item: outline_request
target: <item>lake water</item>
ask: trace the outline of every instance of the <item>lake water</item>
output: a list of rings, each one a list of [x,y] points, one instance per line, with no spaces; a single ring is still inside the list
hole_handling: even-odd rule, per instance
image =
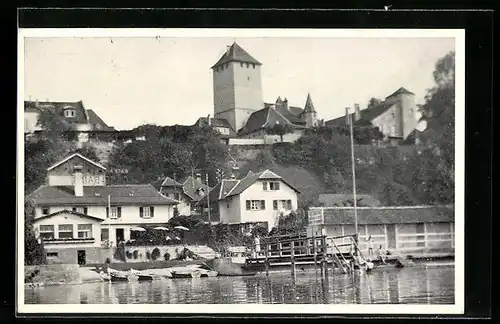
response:
[[[454,304],[454,264],[428,264],[410,268],[396,269],[378,269],[370,274],[330,274],[325,280],[319,271],[298,272],[294,281],[289,272],[271,273],[268,277],[259,275],[254,277],[224,277],[189,279],[168,279],[150,282],[108,283],[94,283],[75,285],[55,286],[25,289],[25,300],[27,304],[52,304],[56,303],[71,304],[217,304],[284,304],[296,303],[309,304],[368,304],[372,303],[407,304]]]

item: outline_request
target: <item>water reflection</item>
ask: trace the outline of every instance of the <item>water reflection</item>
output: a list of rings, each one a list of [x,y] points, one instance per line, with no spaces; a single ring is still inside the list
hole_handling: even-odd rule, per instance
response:
[[[165,280],[150,282],[112,283],[99,283],[48,287],[32,289],[25,289],[26,303],[48,304],[52,303],[89,304],[136,304],[140,303],[161,304],[237,304],[250,303],[255,304],[272,303],[276,304],[293,303],[339,304],[346,303],[371,304],[375,303],[436,304],[454,304],[454,265],[422,266],[412,268],[377,270],[370,274],[338,274],[325,276],[317,272],[302,272],[294,278],[288,272],[254,277],[221,277],[209,278]]]

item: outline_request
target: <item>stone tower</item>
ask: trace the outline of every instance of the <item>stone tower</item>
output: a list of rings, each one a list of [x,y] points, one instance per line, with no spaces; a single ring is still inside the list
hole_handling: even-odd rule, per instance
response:
[[[233,43],[222,56],[212,68],[213,72],[214,112],[214,118],[226,119],[236,132],[242,128],[251,114],[256,111],[264,108],[262,90],[261,73],[260,69],[262,64],[251,56],[237,44]]]
[[[308,94],[304,108],[303,115],[306,123],[305,127],[308,128],[314,127],[318,125],[317,114],[314,107],[310,94],[308,92]]]
[[[394,134],[391,134],[392,137],[403,139],[406,139],[410,134],[416,127],[417,122],[415,116],[416,111],[415,94],[402,87],[396,91],[385,99],[385,103],[392,103],[396,104],[394,115]]]

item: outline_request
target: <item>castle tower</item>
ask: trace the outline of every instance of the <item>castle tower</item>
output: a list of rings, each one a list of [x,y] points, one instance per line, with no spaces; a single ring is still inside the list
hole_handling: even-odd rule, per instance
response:
[[[306,102],[303,113],[306,124],[305,126],[308,128],[314,127],[318,125],[317,114],[314,107],[310,94],[309,92],[307,97]]]
[[[261,73],[260,68],[262,64],[251,56],[237,44],[233,42],[232,46],[228,46],[226,53],[222,56],[212,68],[213,72],[214,108],[214,117],[219,118],[226,119],[236,132],[242,128],[251,114],[256,111],[264,108],[262,90]]]
[[[385,103],[392,103],[396,104],[396,107],[394,117],[394,134],[391,134],[391,137],[406,139],[410,134],[417,126],[417,122],[415,116],[416,111],[415,94],[402,87],[396,91],[385,99]]]

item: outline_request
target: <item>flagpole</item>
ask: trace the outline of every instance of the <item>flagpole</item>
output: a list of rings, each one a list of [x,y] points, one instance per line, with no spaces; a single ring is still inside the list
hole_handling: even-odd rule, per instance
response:
[[[357,207],[356,186],[355,163],[354,146],[353,129],[353,125],[352,116],[349,111],[349,108],[346,108],[346,112],[348,116],[350,131],[351,156],[352,172],[353,193],[354,209],[355,241],[357,245],[358,243],[358,234],[359,236],[358,227]]]
[[[208,216],[208,221],[209,225],[211,225],[211,221],[210,206],[210,199],[209,195],[210,191],[209,186],[209,180],[208,173],[207,171],[206,178],[207,194],[207,198]]]
[[[110,227],[111,211],[110,196],[108,193],[108,214],[107,212],[108,220],[107,218],[108,224],[108,246],[111,247],[111,243],[110,239],[111,235]]]

